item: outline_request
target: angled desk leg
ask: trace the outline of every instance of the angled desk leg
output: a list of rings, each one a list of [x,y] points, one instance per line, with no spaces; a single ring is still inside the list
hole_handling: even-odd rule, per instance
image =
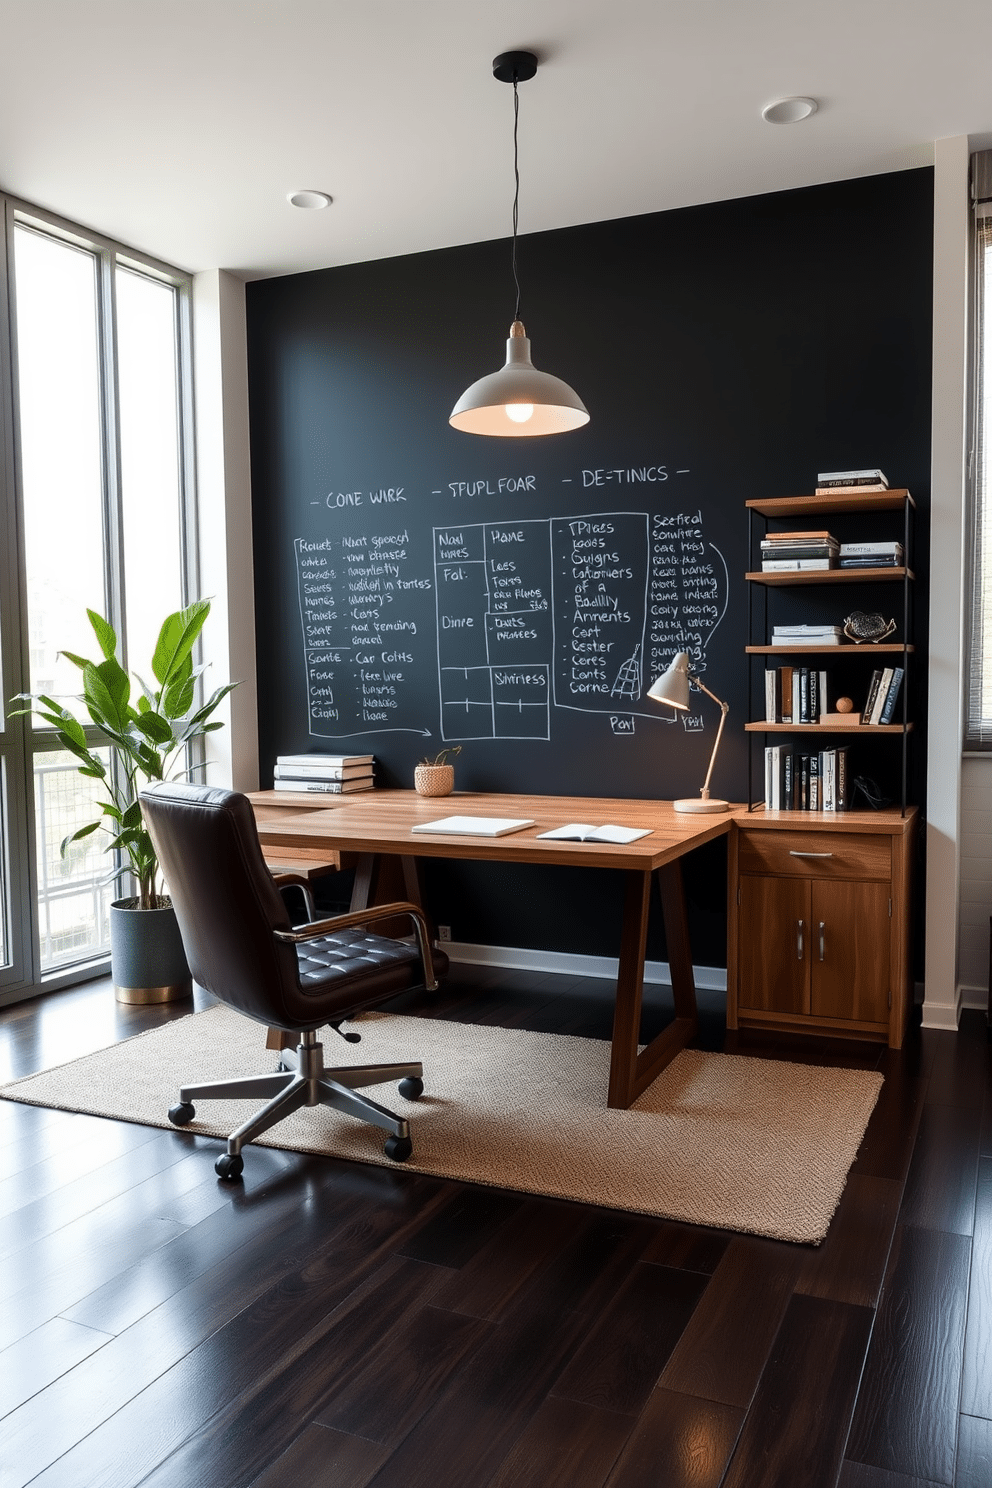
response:
[[[609,1107],[626,1109],[680,1051],[694,1039],[699,1027],[680,862],[675,861],[658,870],[658,875],[675,1006],[675,1019],[638,1054],[638,1044],[643,988],[643,977],[650,898],[651,874],[627,873],[608,1100]]]

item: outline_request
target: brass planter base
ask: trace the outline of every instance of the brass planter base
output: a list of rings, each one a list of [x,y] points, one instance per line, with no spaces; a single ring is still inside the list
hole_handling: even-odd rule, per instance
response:
[[[143,1005],[157,1004],[192,998],[192,981],[186,981],[181,983],[163,986],[135,988],[115,986],[114,990],[116,1000],[122,1004]]]

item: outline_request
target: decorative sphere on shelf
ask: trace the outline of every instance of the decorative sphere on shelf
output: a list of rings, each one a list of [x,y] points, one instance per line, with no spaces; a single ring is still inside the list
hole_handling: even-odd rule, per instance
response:
[[[851,698],[845,696],[837,699],[836,706],[837,713],[846,714],[852,712],[855,707]]]

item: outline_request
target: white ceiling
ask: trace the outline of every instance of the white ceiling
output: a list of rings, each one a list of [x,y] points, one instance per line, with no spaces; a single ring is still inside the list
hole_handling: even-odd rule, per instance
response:
[[[504,0],[175,0],[0,0],[0,187],[189,270],[220,267],[257,277],[506,236],[510,227],[512,93],[491,76],[491,58],[507,48],[530,48],[542,59],[537,78],[521,87],[522,233],[928,164],[936,137],[992,132],[992,2],[983,0]],[[790,93],[814,96],[820,111],[804,124],[771,127],[759,117],[764,103]],[[286,204],[288,190],[321,189],[335,198],[329,210],[304,213]]]

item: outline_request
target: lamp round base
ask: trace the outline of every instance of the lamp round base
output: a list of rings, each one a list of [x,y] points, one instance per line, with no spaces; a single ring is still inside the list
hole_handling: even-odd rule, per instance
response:
[[[676,811],[690,813],[721,813],[730,810],[729,803],[723,799],[694,797],[675,800],[672,805]]]

